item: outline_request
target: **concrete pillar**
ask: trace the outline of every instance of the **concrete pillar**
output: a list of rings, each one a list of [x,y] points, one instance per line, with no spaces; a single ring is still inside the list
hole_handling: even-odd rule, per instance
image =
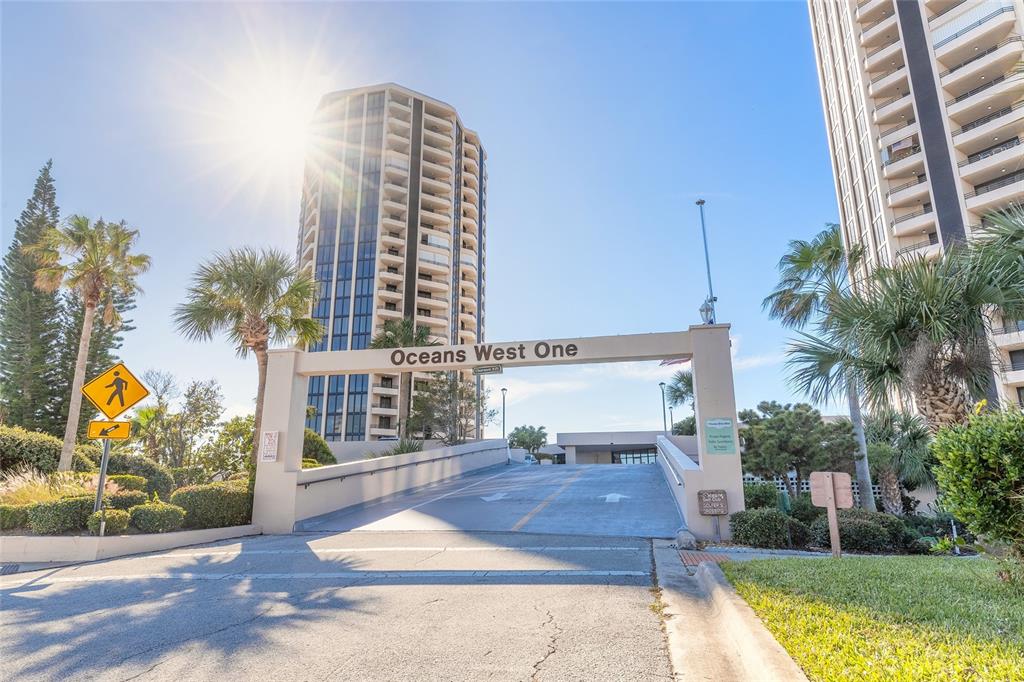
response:
[[[692,369],[694,381],[695,409],[699,458],[701,473],[698,489],[722,489],[726,491],[730,514],[744,509],[741,463],[729,333],[729,324],[692,326],[689,329],[692,345]],[[687,525],[696,536],[706,538],[714,537],[714,518],[699,516],[697,491],[687,488]],[[724,539],[729,537],[728,518],[721,518],[721,532]]]
[[[292,533],[296,519],[297,476],[301,466],[308,379],[296,373],[298,358],[303,351],[294,348],[269,351],[267,382],[261,431],[278,431],[278,450],[276,462],[258,461],[254,494],[253,523],[260,526],[264,533]]]
[[[565,454],[565,463],[568,465],[576,465],[576,451],[575,446],[564,446]]]

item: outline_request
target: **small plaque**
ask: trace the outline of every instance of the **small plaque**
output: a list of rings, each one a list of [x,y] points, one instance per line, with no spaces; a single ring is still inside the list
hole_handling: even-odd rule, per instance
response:
[[[830,481],[835,508],[853,508],[852,480],[849,474],[840,472],[812,472],[809,477],[812,505],[820,507],[828,507],[829,486]]]
[[[706,450],[709,454],[736,455],[736,450],[733,423],[732,419],[724,418],[706,419],[704,426]]]
[[[260,446],[260,461],[265,462],[273,462],[277,460],[278,450],[278,443],[279,431],[263,431],[261,435]]]
[[[709,516],[723,516],[729,513],[728,509],[727,494],[725,490],[698,490],[699,514]]]

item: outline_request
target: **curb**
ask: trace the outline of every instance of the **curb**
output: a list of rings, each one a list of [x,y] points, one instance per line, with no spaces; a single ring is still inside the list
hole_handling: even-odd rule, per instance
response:
[[[734,590],[716,564],[705,562],[699,565],[694,575],[689,575],[680,558],[677,548],[670,542],[654,541],[655,568],[664,606],[664,622],[672,668],[676,680],[711,680],[721,682],[757,680],[761,682],[807,682],[804,673],[771,634],[749,606]]]

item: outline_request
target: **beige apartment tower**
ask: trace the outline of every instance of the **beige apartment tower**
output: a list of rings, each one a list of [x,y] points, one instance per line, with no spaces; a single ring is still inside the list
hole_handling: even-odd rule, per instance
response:
[[[315,114],[313,144],[305,167],[298,244],[299,265],[313,274],[319,289],[311,315],[324,325],[325,335],[310,351],[365,349],[386,320],[411,319],[416,326],[428,328],[432,340],[440,345],[483,342],[486,260],[486,156],[477,134],[464,127],[454,107],[392,83],[331,93],[323,97]],[[416,385],[428,378],[416,373],[404,385],[398,373],[309,378],[307,426],[331,441],[364,441],[398,437],[399,416],[406,414]]]
[[[890,264],[906,258],[932,257],[958,240],[970,239],[989,214],[1024,199],[1024,80],[1017,70],[1024,56],[1024,5],[1021,0],[809,0],[810,18],[843,234],[847,245],[860,244],[867,254],[860,276],[879,264]],[[993,396],[1006,405],[1024,405],[1024,321],[997,318],[991,336],[995,351]]]

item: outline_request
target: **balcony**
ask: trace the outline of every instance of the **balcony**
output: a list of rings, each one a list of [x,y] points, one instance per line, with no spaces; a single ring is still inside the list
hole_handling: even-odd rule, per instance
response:
[[[386,403],[378,403],[371,404],[372,410],[376,414],[392,416],[398,416],[398,406],[393,404],[389,405]]]
[[[927,239],[921,240],[899,247],[895,254],[896,258],[916,258],[920,257],[929,258],[938,254],[941,249],[936,233],[929,233]]]
[[[966,205],[968,209],[975,212],[988,211],[1005,205],[1024,192],[1024,169],[983,184],[976,185],[974,191],[965,193]]]
[[[930,184],[927,177],[925,176],[892,186],[886,193],[887,200],[889,207],[893,207],[904,206],[921,198],[928,195],[930,191]]]
[[[907,236],[911,234],[923,232],[929,227],[934,225],[934,215],[932,207],[928,205],[916,211],[897,216],[890,222],[890,226],[896,236]]]
[[[998,347],[1005,350],[1016,350],[1024,347],[1024,320],[1014,322],[1007,321],[1003,327],[994,328],[992,331],[992,341]]]
[[[899,124],[882,130],[876,139],[880,149],[884,149],[903,139],[919,134],[919,129],[917,122],[914,118],[911,118]]]
[[[442,227],[448,227],[451,223],[451,218],[441,213],[441,209],[422,203],[420,209],[420,217],[421,221],[433,226]]]
[[[876,21],[882,17],[887,13],[893,13],[893,0],[862,0],[857,5],[855,18],[860,22],[869,24]]]
[[[898,121],[901,116],[907,119],[913,118],[913,102],[909,93],[902,93],[878,103],[873,114],[873,118],[876,124],[894,123]]]
[[[893,70],[875,77],[871,81],[868,88],[868,95],[874,98],[884,98],[893,96],[897,88],[903,91],[907,91],[906,81],[907,77],[907,71],[904,65],[900,65]]]
[[[986,48],[999,42],[1009,34],[1015,23],[1014,7],[1010,1],[998,7],[990,2],[978,4],[945,23],[932,30],[932,39],[935,56],[943,63],[960,63],[977,47]]]
[[[961,178],[973,185],[983,184],[1006,175],[1010,168],[1020,168],[1024,163],[1024,148],[1021,144],[1020,137],[1016,136],[975,153],[958,163]]]
[[[371,426],[370,431],[370,435],[374,436],[391,437],[397,437],[398,433],[397,426],[390,428],[385,428],[377,426]]]
[[[1024,46],[1020,35],[1013,35],[988,48],[973,53],[966,59],[953,65],[947,70],[940,73],[940,80],[942,87],[951,92],[959,91],[981,80],[989,80],[999,75],[1009,72],[1019,60]]]
[[[866,49],[872,49],[875,47],[890,44],[894,39],[898,39],[899,35],[896,23],[896,16],[894,12],[888,15],[883,17],[875,22],[864,27],[861,33],[860,40],[862,46]]]
[[[392,304],[385,304],[385,305],[377,308],[376,310],[379,317],[383,319],[400,319],[403,315],[402,311],[398,309],[396,305]]]
[[[926,4],[934,12],[928,20],[931,25],[940,18],[963,4],[967,0],[945,0],[941,2],[938,0],[927,0]]]
[[[902,44],[898,39],[887,44],[869,51],[866,55],[864,61],[864,66],[866,71],[871,72],[881,70],[883,66],[892,62],[902,60]]]
[[[895,154],[890,158],[883,162],[883,175],[888,179],[912,175],[916,176],[923,172],[924,166],[924,161],[920,145],[913,145]]]
[[[380,395],[390,395],[394,396],[398,395],[399,387],[396,383],[392,382],[391,384],[377,383],[373,384],[372,389],[373,393]]]

